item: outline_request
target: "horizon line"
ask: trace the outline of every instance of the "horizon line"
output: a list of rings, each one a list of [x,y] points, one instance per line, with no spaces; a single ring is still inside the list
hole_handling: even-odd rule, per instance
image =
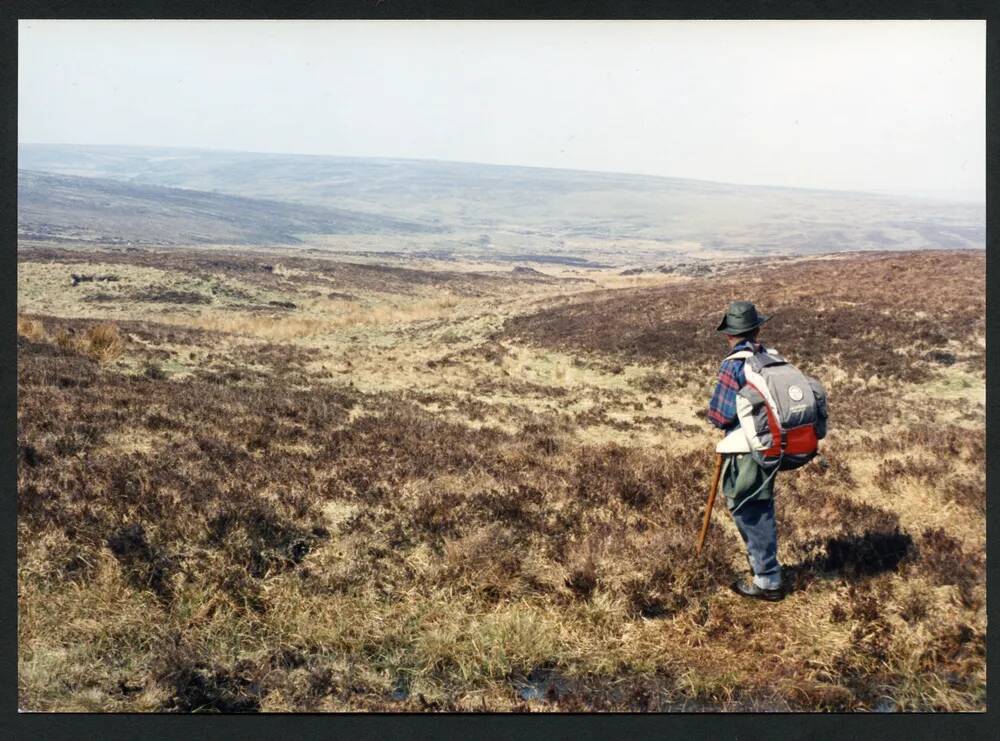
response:
[[[851,195],[872,195],[882,197],[889,196],[919,200],[929,200],[981,205],[986,205],[985,186],[982,195],[974,198],[955,196],[950,198],[939,195],[919,195],[938,191],[919,189],[910,192],[887,189],[858,189],[809,186],[779,185],[755,182],[741,182],[617,170],[601,170],[465,160],[457,160],[426,157],[408,157],[377,155],[351,155],[324,153],[283,152],[196,146],[133,144],[87,144],[68,142],[17,141],[17,146],[38,146],[176,150],[185,151],[295,157],[420,162],[495,167],[501,168],[547,170],[561,172],[613,175],[684,181],[717,185],[783,190],[811,191]],[[17,170],[29,170],[18,165]],[[942,192],[972,192],[963,190]]]

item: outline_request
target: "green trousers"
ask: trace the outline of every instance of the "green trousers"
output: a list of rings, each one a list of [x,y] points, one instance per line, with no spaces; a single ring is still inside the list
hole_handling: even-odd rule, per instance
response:
[[[774,489],[774,475],[768,480],[768,474],[753,459],[750,454],[731,454],[724,457],[720,483],[722,492],[726,498],[728,507],[731,511],[746,498],[757,491],[754,499],[761,500],[773,499]]]

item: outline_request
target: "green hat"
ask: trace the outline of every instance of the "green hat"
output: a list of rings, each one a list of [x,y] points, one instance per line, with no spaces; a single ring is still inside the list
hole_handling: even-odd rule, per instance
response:
[[[738,335],[746,333],[764,324],[770,317],[758,313],[753,303],[748,301],[735,301],[730,303],[726,313],[716,330],[729,335]]]

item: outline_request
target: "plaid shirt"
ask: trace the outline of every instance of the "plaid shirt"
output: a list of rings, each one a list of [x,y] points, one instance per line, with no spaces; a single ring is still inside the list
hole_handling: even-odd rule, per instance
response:
[[[708,418],[713,425],[724,430],[732,429],[738,424],[736,408],[736,401],[737,393],[746,383],[743,367],[745,361],[741,359],[725,359],[720,366],[718,382],[709,403]],[[758,349],[750,340],[744,340],[734,347],[727,355],[742,350],[749,350],[754,351]]]

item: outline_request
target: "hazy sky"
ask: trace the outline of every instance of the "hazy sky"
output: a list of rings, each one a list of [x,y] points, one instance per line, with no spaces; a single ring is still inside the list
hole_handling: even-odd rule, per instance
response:
[[[380,21],[21,21],[19,25],[19,141],[26,142],[187,146],[255,151],[420,158],[633,172],[744,183],[908,192],[985,198],[985,21],[715,21],[552,21]]]

